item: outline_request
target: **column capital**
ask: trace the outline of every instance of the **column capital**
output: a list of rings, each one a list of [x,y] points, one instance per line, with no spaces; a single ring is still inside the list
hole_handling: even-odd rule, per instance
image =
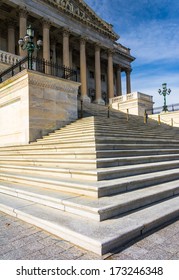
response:
[[[123,69],[122,65],[118,64],[117,64],[116,68],[117,70],[121,70],[122,72],[122,67]]]
[[[88,37],[86,36],[81,36],[80,39],[80,43],[84,45],[85,45],[88,40]]]
[[[63,31],[63,37],[69,37],[70,35],[70,30],[68,28],[64,28],[62,29]]]
[[[6,19],[6,21],[5,21],[8,27],[9,28],[13,28],[14,29],[15,28],[17,24],[15,20],[11,19]]]
[[[26,7],[22,7],[24,8],[20,7],[18,11],[21,18],[22,17],[27,18],[28,14],[29,14]]]
[[[115,53],[114,49],[107,49],[107,54],[111,56],[113,56],[114,52]]]
[[[125,69],[125,71],[126,75],[130,75],[132,71],[131,67],[130,69]]]
[[[43,28],[45,28],[50,29],[51,25],[51,24],[50,20],[46,18],[42,18],[42,22]]]
[[[102,46],[100,43],[95,43],[95,49],[96,51],[100,51]]]

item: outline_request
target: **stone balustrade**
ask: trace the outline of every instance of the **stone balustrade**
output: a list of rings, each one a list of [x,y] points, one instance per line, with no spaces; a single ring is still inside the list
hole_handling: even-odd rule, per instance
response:
[[[114,47],[124,53],[130,54],[130,49],[125,47],[126,46],[124,46],[120,44],[114,44]]]
[[[110,103],[111,107],[117,110],[122,111],[126,113],[127,112],[130,114],[144,116],[144,113],[150,108],[151,112],[153,107],[154,102],[153,101],[153,97],[149,95],[147,95],[143,93],[138,92],[134,92],[129,94],[115,97],[110,99]]]
[[[20,59],[21,61],[22,57],[17,55],[15,55],[11,53],[10,53],[0,50],[0,62],[1,62],[13,65],[14,64],[16,64]]]
[[[137,92],[133,92],[135,93],[132,93],[125,95],[115,97],[110,99],[110,104],[117,103],[121,103],[125,102],[129,100],[136,99],[143,99],[150,102],[153,102],[153,96],[147,95],[143,93]]]

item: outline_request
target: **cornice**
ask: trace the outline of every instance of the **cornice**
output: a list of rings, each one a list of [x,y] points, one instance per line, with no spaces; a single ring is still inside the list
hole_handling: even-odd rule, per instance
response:
[[[107,23],[98,16],[84,1],[80,0],[42,0],[45,2],[50,5],[54,6],[56,8],[60,11],[64,12],[71,17],[91,27],[109,38],[113,40],[115,40],[119,39],[119,37],[112,29],[112,25]]]

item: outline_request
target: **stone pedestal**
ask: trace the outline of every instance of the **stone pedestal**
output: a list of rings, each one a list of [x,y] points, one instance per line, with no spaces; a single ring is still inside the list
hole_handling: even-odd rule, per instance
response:
[[[65,80],[28,70],[24,70],[24,71],[0,84],[0,146],[26,144],[39,138],[46,134],[59,128],[77,119],[77,95],[80,84],[69,80]]]

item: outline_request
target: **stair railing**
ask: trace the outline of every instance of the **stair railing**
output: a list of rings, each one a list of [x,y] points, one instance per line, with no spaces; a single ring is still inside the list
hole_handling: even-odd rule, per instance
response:
[[[53,76],[65,79],[71,79],[77,82],[77,71],[74,69],[60,65],[56,63],[50,62],[43,59],[36,58],[32,58],[31,64],[32,62],[33,64],[33,69],[31,69],[31,70],[39,72]],[[27,56],[15,64],[4,71],[0,74],[0,83],[1,83],[10,77],[11,77],[25,69],[29,69],[29,62],[30,58]]]

